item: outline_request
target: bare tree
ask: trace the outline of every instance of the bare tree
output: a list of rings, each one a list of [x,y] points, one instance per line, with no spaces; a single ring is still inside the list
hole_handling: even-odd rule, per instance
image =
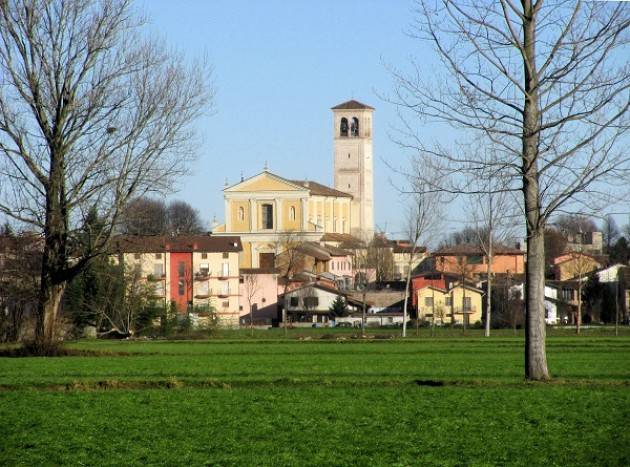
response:
[[[208,68],[203,64],[186,65],[182,59],[166,51],[164,46],[139,34],[143,21],[135,16],[128,0],[0,0],[0,173],[3,182],[0,188],[0,212],[43,233],[44,243],[37,314],[36,345],[43,354],[54,342],[57,317],[65,285],[95,257],[106,252],[109,240],[125,206],[130,200],[149,191],[167,191],[184,172],[194,153],[193,122],[208,106],[212,97],[208,87]],[[89,244],[82,244],[76,234],[85,222],[86,214],[94,206],[104,221],[103,228],[90,238]]]
[[[418,0],[417,37],[429,40],[447,76],[436,75],[434,66],[427,74],[417,63],[411,73],[395,73],[397,88],[395,100],[402,109],[427,121],[446,123],[456,132],[456,144],[431,143],[418,136],[407,118],[403,119],[409,137],[406,144],[415,148],[427,163],[438,160],[445,169],[442,177],[430,181],[435,189],[470,194],[469,180],[478,177],[479,169],[501,171],[510,182],[508,190],[522,193],[521,207],[527,235],[525,373],[528,379],[545,380],[549,378],[545,346],[544,295],[544,230],[549,217],[561,209],[579,211],[575,207],[597,209],[627,188],[630,157],[623,144],[630,124],[630,70],[627,51],[629,21],[627,4],[602,2],[524,0],[517,4],[510,0],[471,2]],[[496,147],[498,157],[490,161],[480,160],[461,150],[464,145],[478,143],[480,137]]]
[[[614,244],[619,237],[620,236],[620,232],[616,222],[613,216],[609,214],[603,218],[602,224],[602,228],[604,239],[605,246],[606,250],[606,254],[610,254],[610,252]]]
[[[275,243],[275,267],[278,271],[278,275],[284,285],[283,295],[286,302],[286,296],[291,281],[296,273],[301,272],[304,268],[305,257],[301,250],[301,248],[304,242],[302,237],[296,232],[290,231],[281,235]],[[284,328],[285,337],[287,334],[287,308],[286,303],[282,303],[282,324]]]
[[[159,235],[168,233],[168,217],[166,204],[161,200],[149,197],[143,196],[134,199],[127,203],[121,217],[121,229],[125,234],[132,235]]]
[[[261,285],[258,281],[258,275],[254,273],[249,273],[244,275],[244,283],[245,295],[248,302],[249,308],[250,327],[251,333],[252,338],[254,334],[253,321],[253,313],[254,297],[258,294],[261,289]]]
[[[410,177],[409,180],[412,186],[407,213],[405,233],[410,241],[411,247],[408,253],[408,263],[403,308],[403,318],[402,337],[406,337],[409,294],[413,265],[420,251],[419,248],[421,241],[428,242],[428,235],[437,233],[437,229],[441,224],[443,220],[441,210],[443,199],[442,193],[438,191],[431,191],[422,178],[418,178]],[[418,325],[419,317],[416,317],[416,328]]]
[[[199,212],[186,202],[181,200],[174,200],[169,203],[167,210],[168,222],[170,233],[185,234],[191,234],[200,233],[203,229],[201,220],[199,216]]]
[[[493,172],[486,173],[482,171],[477,179],[473,182],[477,187],[478,193],[472,196],[474,206],[471,213],[477,235],[477,243],[486,258],[486,276],[487,282],[486,305],[486,313],[484,331],[485,338],[490,336],[491,322],[492,293],[494,252],[497,244],[504,243],[513,235],[517,216],[514,210],[512,193],[507,189],[508,183],[501,175]]]

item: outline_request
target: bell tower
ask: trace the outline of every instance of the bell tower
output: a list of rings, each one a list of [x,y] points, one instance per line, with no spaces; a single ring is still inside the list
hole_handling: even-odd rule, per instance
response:
[[[351,234],[369,242],[374,233],[373,186],[373,155],[372,132],[372,116],[374,108],[355,100],[351,100],[332,107],[333,114],[334,154],[334,188],[340,191],[348,193],[353,196],[351,207],[350,222],[350,230]]]

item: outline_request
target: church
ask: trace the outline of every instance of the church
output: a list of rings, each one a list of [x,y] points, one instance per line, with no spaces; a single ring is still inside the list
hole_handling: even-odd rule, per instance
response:
[[[333,155],[334,173],[333,188],[311,180],[300,180],[270,172],[266,167],[261,173],[224,188],[225,224],[214,229],[213,233],[219,235],[240,236],[243,248],[240,261],[240,268],[268,268],[273,266],[273,259],[284,239],[293,238],[303,242],[324,242],[328,238],[369,241],[374,233],[372,117],[374,108],[353,99],[333,107]]]

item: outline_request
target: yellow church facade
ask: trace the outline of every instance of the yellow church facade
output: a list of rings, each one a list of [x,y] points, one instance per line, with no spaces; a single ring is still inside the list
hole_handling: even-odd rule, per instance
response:
[[[328,233],[350,234],[352,227],[352,195],[309,180],[290,180],[265,170],[263,172],[224,189],[225,215],[225,224],[214,231],[219,235],[223,232],[240,236],[243,246],[240,263],[241,268],[273,268],[273,257],[278,254],[288,242],[319,242],[323,234]]]

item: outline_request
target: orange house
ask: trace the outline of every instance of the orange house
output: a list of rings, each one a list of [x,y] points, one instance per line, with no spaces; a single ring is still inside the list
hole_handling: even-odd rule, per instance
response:
[[[488,257],[478,245],[470,244],[461,244],[453,246],[441,248],[432,254],[434,265],[434,269],[439,272],[460,275],[464,274],[465,276],[470,277],[487,273]],[[498,274],[522,274],[525,270],[525,252],[519,249],[496,245],[494,248],[491,272]]]

